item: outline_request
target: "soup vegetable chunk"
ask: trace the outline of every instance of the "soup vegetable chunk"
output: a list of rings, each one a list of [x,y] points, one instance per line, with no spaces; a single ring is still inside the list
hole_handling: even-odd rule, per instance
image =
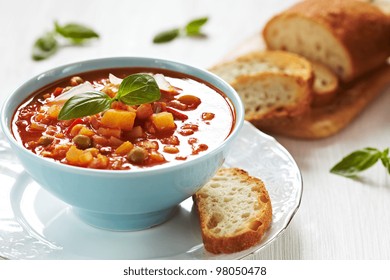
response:
[[[120,170],[143,168],[164,164],[173,164],[194,158],[216,147],[229,135],[234,125],[234,110],[230,102],[224,94],[206,83],[185,75],[167,70],[124,68],[122,69],[109,69],[82,73],[59,81],[37,91],[16,110],[14,117],[12,127],[15,138],[26,148],[39,155],[62,163],[86,168]]]

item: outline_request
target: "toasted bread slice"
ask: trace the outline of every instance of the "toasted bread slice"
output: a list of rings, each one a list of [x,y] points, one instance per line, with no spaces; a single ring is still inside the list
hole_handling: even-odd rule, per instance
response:
[[[221,168],[213,178],[194,195],[194,199],[196,204],[200,220],[201,230],[204,245],[206,250],[214,254],[225,253],[232,253],[244,250],[258,243],[261,239],[265,231],[269,228],[272,218],[272,208],[270,198],[264,184],[260,179],[249,176],[246,171],[236,168]]]
[[[290,53],[282,51],[266,51],[262,52],[254,52],[239,57],[234,60],[220,64],[210,69],[210,71],[216,74],[233,86],[236,90],[242,99],[245,107],[247,121],[257,121],[261,119],[268,118],[282,117],[300,115],[309,109],[312,98],[312,85],[314,76],[310,62],[300,56]]]

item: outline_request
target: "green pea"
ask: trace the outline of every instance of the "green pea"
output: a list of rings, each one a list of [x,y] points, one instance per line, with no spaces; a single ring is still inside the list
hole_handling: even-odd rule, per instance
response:
[[[127,158],[128,160],[135,163],[141,163],[147,159],[148,155],[148,153],[146,149],[139,147],[135,147],[128,153]]]
[[[82,135],[76,135],[73,139],[73,143],[78,147],[76,148],[82,149],[86,149],[90,147],[92,142],[90,138],[88,136]]]

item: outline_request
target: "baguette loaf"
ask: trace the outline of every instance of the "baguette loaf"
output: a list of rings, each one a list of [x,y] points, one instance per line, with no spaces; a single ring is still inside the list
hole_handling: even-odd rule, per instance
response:
[[[203,242],[206,250],[214,254],[225,253],[232,253],[247,249],[260,241],[264,233],[271,224],[272,216],[272,208],[269,196],[263,182],[259,179],[249,176],[247,172],[237,168],[221,168],[213,178],[194,195],[194,199],[199,215]]]
[[[238,93],[242,99],[245,107],[245,116],[247,121],[254,121],[262,119],[300,115],[309,109],[312,98],[312,94],[311,89],[313,81],[313,73],[311,65],[307,60],[294,54],[281,51],[267,51],[263,52],[254,52],[239,57],[234,60],[219,64],[209,70],[214,73],[232,85]]]
[[[299,3],[271,19],[266,25],[263,31],[263,36],[268,49],[275,50],[284,50],[294,52],[314,61],[320,62],[326,65],[340,77],[342,81],[348,82],[384,64],[390,55],[390,18],[377,7],[368,3],[354,0],[331,0],[327,1],[315,0],[308,0]]]

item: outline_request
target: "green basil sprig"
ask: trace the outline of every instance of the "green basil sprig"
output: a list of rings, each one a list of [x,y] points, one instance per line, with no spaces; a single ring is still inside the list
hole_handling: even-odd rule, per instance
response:
[[[208,19],[207,17],[205,17],[201,18],[195,19],[189,22],[185,27],[186,35],[191,36],[198,36],[202,35],[201,29],[203,25],[207,23]]]
[[[32,54],[32,58],[35,60],[42,60],[47,58],[54,54],[57,51],[58,47],[58,43],[53,33],[49,32],[44,35],[36,40],[33,46]]]
[[[115,97],[112,98],[103,92],[96,91],[92,91],[79,94],[76,95],[67,100],[61,109],[57,119],[62,120],[68,120],[96,114],[105,111],[111,107],[112,102],[116,101],[120,101],[128,105],[138,105],[152,102],[160,99],[161,95],[160,90],[153,76],[146,74],[134,74],[124,78],[119,87],[118,92]]]
[[[138,105],[152,102],[158,100],[160,97],[160,90],[153,76],[146,74],[133,74],[124,79],[120,84],[116,98],[124,103],[128,105]]]
[[[153,43],[164,43],[169,42],[181,36],[204,36],[204,35],[201,31],[202,26],[207,23],[208,19],[208,17],[203,17],[201,18],[195,19],[187,23],[184,27],[171,29],[158,33],[153,39]]]
[[[345,157],[330,170],[330,172],[339,175],[350,178],[355,178],[361,172],[371,167],[380,160],[390,175],[390,168],[389,147],[383,151],[381,151],[375,148],[368,147],[361,150],[355,151]]]
[[[99,35],[92,29],[77,23],[69,23],[62,26],[55,22],[53,31],[47,33],[41,37],[36,40],[33,46],[32,57],[35,60],[42,60],[47,58],[51,56],[57,52],[60,46],[57,37],[61,37],[66,39],[73,45],[78,45],[84,43],[84,41],[94,38],[99,38]]]
[[[98,38],[99,36],[95,31],[90,28],[87,27],[76,23],[69,23],[65,25],[61,26],[56,22],[55,23],[55,31],[62,36],[66,38],[81,40],[94,38]]]
[[[58,120],[67,120],[96,114],[105,110],[109,109],[113,100],[106,94],[102,92],[94,91],[82,93],[74,96],[67,100],[61,110],[58,116]]]
[[[163,43],[171,41],[178,37],[180,34],[180,29],[176,28],[174,29],[173,29],[161,32],[154,37],[153,42],[156,43]]]

